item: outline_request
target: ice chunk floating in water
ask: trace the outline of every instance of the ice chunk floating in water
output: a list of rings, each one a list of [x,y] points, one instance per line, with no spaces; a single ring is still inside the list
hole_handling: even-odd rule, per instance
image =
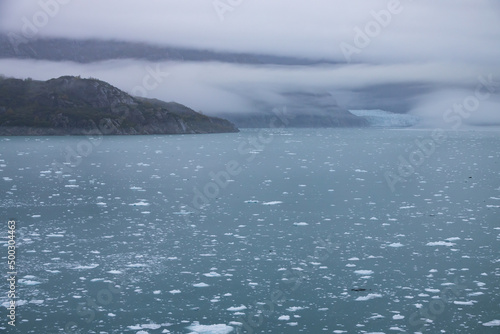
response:
[[[67,166],[59,183],[57,171],[41,175],[68,147],[81,148],[81,137],[43,137],[43,146],[33,138],[0,139],[0,182],[6,187],[0,199],[1,212],[18,216],[19,268],[19,321],[16,326],[19,333],[33,334],[62,331],[69,321],[77,324],[79,333],[232,333],[239,332],[296,334],[315,333],[448,333],[496,333],[500,323],[497,310],[491,306],[500,304],[498,240],[500,231],[497,208],[488,206],[499,205],[500,131],[446,131],[446,138],[435,145],[433,154],[422,153],[423,160],[413,165],[414,171],[391,189],[383,175],[388,170],[398,177],[401,158],[414,163],[419,156],[417,141],[429,149],[433,131],[418,129],[243,129],[240,133],[197,136],[106,136],[78,166]],[[264,138],[258,154],[246,153],[251,139]],[[79,305],[96,313],[93,321],[87,324],[88,316],[79,316]],[[0,305],[8,305],[7,294],[0,293]],[[234,161],[241,173],[228,173]],[[64,184],[78,184],[79,188],[65,188]],[[0,245],[7,246],[7,238],[0,238]],[[435,321],[419,321],[427,315]]]
[[[199,322],[195,322],[187,328],[192,331],[193,331],[192,334],[227,334],[232,332],[234,328],[230,326],[224,324],[204,325],[199,324]]]

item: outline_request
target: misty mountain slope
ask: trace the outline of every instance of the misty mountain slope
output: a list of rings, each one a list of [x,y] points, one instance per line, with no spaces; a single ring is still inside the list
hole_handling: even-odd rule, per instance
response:
[[[222,64],[232,64],[244,66],[282,66],[289,69],[296,68],[303,66],[310,68],[327,65],[332,66],[343,65],[339,62],[318,58],[312,59],[261,54],[257,51],[253,53],[243,53],[206,50],[202,48],[185,48],[170,46],[164,46],[135,42],[116,40],[81,39],[61,38],[26,38],[20,33],[0,33],[0,59],[43,60],[54,62],[73,62],[83,65],[112,60],[133,59],[138,62],[144,61],[151,62],[189,62],[197,64],[215,62]],[[365,85],[352,92],[344,93],[344,97],[337,95],[341,104],[351,109],[370,109],[374,107],[394,112],[405,113],[413,107],[413,97],[429,91],[433,87],[421,82],[416,89],[413,83],[398,84],[396,85],[375,86]],[[225,106],[217,106],[221,109]],[[258,119],[262,115],[256,115]],[[265,107],[269,107],[269,102]],[[241,118],[246,116],[236,116]]]
[[[369,125],[368,121],[364,118],[353,114],[346,109],[340,107],[330,93],[324,93],[288,92],[280,95],[287,101],[287,105],[281,108],[274,108],[263,101],[254,101],[258,108],[263,111],[256,113],[220,113],[215,115],[228,119],[237,126],[243,128],[257,128],[280,127],[303,128],[355,127],[363,127]]]
[[[45,81],[10,79],[0,79],[0,135],[83,135],[96,134],[115,135],[204,133],[237,132],[237,128],[227,120],[203,115],[177,103],[168,103],[157,100],[133,97],[105,82],[95,79],[82,79],[78,77],[67,76]]]

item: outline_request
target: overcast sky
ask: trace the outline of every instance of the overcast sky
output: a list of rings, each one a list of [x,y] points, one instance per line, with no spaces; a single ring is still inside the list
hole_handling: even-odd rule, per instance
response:
[[[280,93],[296,90],[331,92],[346,107],[357,98],[353,92],[379,85],[405,85],[417,83],[432,87],[432,91],[406,97],[416,102],[411,111],[429,119],[441,117],[447,105],[462,101],[474,92],[480,77],[492,77],[495,82],[500,82],[500,0],[349,0],[145,0],[44,0],[38,1],[0,0],[0,30],[38,37],[94,38],[126,40],[192,48],[313,58],[339,62],[337,66],[316,66],[302,67],[234,65],[215,63],[172,62],[149,64],[137,60],[104,62],[86,65],[69,63],[59,64],[21,60],[0,60],[0,73],[19,77],[28,76],[39,79],[46,79],[64,74],[79,74],[96,76],[128,91],[140,83],[147,66],[158,66],[171,74],[149,95],[167,100],[177,100],[199,110],[251,109],[250,93],[272,104],[287,103],[280,100]],[[490,121],[500,122],[497,88],[493,95],[482,101],[476,113],[469,118],[477,123]]]

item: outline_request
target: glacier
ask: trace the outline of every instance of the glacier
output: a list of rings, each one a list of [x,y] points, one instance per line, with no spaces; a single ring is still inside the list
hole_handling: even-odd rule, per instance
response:
[[[378,109],[374,109],[372,110],[348,110],[353,114],[357,116],[365,118],[369,123],[370,126],[375,127],[409,127],[417,125],[420,121],[419,117],[411,115],[394,113]]]

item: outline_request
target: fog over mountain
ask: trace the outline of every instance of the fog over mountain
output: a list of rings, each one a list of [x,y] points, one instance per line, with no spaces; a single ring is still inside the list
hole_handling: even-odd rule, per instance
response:
[[[465,124],[481,125],[500,124],[500,69],[497,62],[500,57],[500,3],[491,0],[426,1],[352,1],[348,2],[320,0],[310,2],[300,1],[182,1],[73,1],[51,0],[36,2],[7,0],[0,3],[0,28],[3,36],[0,40],[0,73],[7,76],[45,80],[64,75],[92,76],[106,81],[132,94],[182,103],[207,114],[250,113],[270,112],[273,108],[306,109],[313,102],[296,97],[329,95],[336,105],[344,109],[380,109],[400,113],[410,113],[421,117],[424,125],[455,127]]]

